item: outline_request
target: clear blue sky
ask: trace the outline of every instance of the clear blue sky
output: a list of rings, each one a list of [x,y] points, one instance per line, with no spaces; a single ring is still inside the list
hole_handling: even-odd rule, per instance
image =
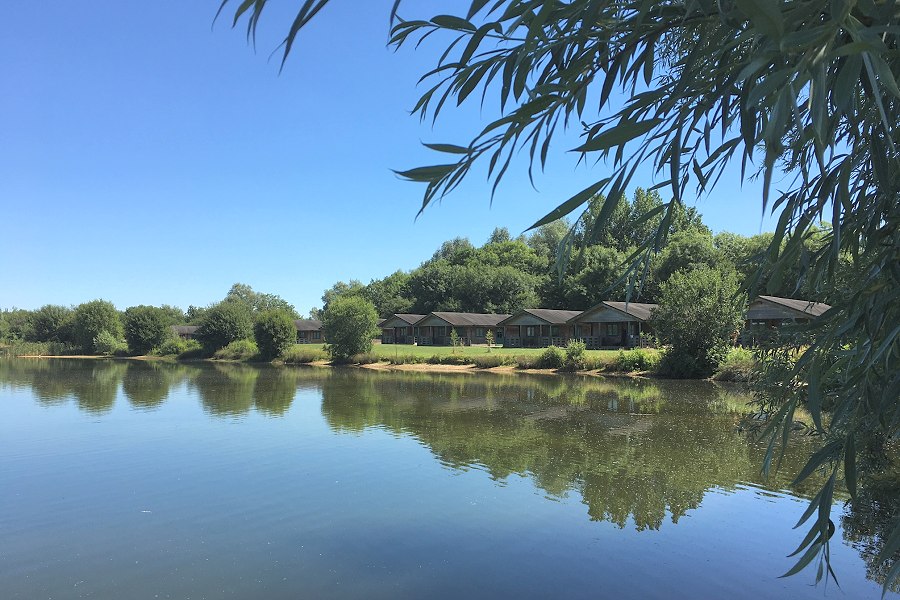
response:
[[[494,111],[474,106],[444,113],[435,129],[408,114],[417,99],[416,79],[436,62],[440,44],[394,52],[385,47],[391,0],[335,0],[309,28],[280,76],[278,56],[270,59],[298,2],[274,3],[261,27],[256,53],[226,18],[211,26],[219,0],[158,0],[154,2],[43,0],[11,3],[4,7],[5,34],[0,38],[0,75],[5,87],[0,99],[0,190],[3,210],[0,261],[0,307],[34,308],[47,303],[71,305],[101,297],[123,308],[138,304],[204,305],[222,298],[233,282],[247,283],[259,291],[279,294],[303,312],[320,303],[321,292],[338,280],[368,280],[419,265],[445,240],[461,235],[480,245],[497,225],[518,234],[554,206],[607,172],[604,164],[578,167],[563,142],[553,148],[549,167],[533,190],[523,169],[509,174],[490,206],[488,185],[478,176],[414,221],[423,189],[398,179],[391,170],[419,166],[435,160],[419,141],[466,142]],[[733,173],[696,205],[713,231],[728,230],[750,235],[772,226],[762,220],[758,185],[740,185]],[[406,16],[426,17],[450,10],[447,2],[408,2]],[[648,173],[636,183],[651,186]]]

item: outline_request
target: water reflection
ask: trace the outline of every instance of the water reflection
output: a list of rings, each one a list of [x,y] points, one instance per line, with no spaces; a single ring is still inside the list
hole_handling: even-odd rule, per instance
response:
[[[205,413],[214,418],[239,419],[252,412],[278,419],[286,417],[300,389],[317,392],[321,397],[321,415],[328,427],[341,436],[361,434],[372,428],[419,440],[449,470],[483,469],[499,485],[506,485],[512,476],[527,477],[550,499],[580,497],[587,519],[637,531],[659,530],[676,523],[690,511],[699,508],[710,490],[734,490],[748,483],[775,491],[783,489],[811,450],[801,439],[788,450],[781,471],[766,482],[758,475],[764,448],[749,441],[736,426],[747,410],[748,395],[739,387],[702,382],[678,382],[567,377],[438,374],[262,367],[233,364],[180,364],[109,361],[46,360],[4,360],[0,362],[0,387],[29,390],[38,404],[50,408],[71,402],[88,415],[104,415],[114,408],[120,393],[134,411],[160,411],[177,386],[198,400]],[[891,526],[890,517],[900,511],[900,478],[886,476],[876,485],[861,489],[842,516],[843,536],[866,559],[868,577],[881,583],[891,564],[873,566]],[[802,496],[815,489],[819,482],[811,480],[794,493]]]

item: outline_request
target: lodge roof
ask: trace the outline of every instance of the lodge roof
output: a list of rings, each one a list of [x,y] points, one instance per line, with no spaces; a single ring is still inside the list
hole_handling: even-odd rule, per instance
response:
[[[199,328],[198,326],[188,325],[171,325],[171,330],[180,335],[190,335],[195,333]]]
[[[579,316],[596,310],[603,307],[610,308],[636,318],[641,321],[648,321],[651,317],[652,309],[658,308],[657,304],[631,302],[603,301],[598,304],[581,313],[577,316],[570,319],[569,322],[577,321]]]
[[[506,319],[498,324],[504,324],[508,321],[527,313],[550,324],[557,325],[562,325],[581,314],[584,311],[571,310],[545,309],[540,308],[536,309],[524,309]]]
[[[322,322],[318,320],[312,319],[301,319],[293,321],[298,332],[299,331],[317,331],[322,329]]]
[[[502,321],[512,316],[507,314],[470,313],[452,312],[433,312],[423,317],[422,321],[429,316],[434,316],[443,320],[453,326],[465,326],[488,327],[496,326]]]
[[[832,307],[824,303],[814,302],[806,300],[777,297],[773,296],[761,295],[756,298],[776,304],[813,317],[819,317]]]
[[[413,325],[427,316],[427,315],[418,314],[400,313],[395,313],[380,322],[378,326],[382,325],[395,318],[400,320],[410,325]]]

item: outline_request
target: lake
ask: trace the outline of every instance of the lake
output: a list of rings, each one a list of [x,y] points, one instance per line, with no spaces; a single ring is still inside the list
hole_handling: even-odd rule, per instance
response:
[[[802,439],[786,454],[783,471],[766,481],[758,474],[764,449],[738,429],[749,396],[739,387],[702,382],[641,381],[557,376],[398,373],[353,369],[293,368],[84,360],[0,360],[0,599],[313,598],[880,598],[879,574],[869,563],[875,534],[870,516],[836,504],[832,559],[841,587],[814,583],[814,568],[781,580],[806,529],[792,530],[816,485],[786,492],[787,484],[809,450]]]

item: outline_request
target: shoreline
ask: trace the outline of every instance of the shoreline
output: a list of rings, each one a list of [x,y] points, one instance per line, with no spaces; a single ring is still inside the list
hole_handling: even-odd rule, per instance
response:
[[[440,373],[463,373],[524,374],[529,375],[602,377],[626,379],[646,379],[667,380],[668,378],[659,377],[647,372],[603,372],[595,370],[569,372],[552,369],[523,369],[510,365],[487,368],[480,368],[473,364],[454,365],[422,363],[412,363],[394,364],[387,361],[363,364],[334,364],[324,360],[305,363],[285,363],[281,361],[259,361],[227,360],[205,358],[197,359],[179,360],[169,357],[144,355],[138,356],[59,355],[20,355],[12,358],[29,359],[59,359],[104,360],[180,363],[188,364],[195,363],[264,365],[283,367],[330,368],[349,368],[388,372]],[[695,381],[712,380],[708,379],[690,379]]]

